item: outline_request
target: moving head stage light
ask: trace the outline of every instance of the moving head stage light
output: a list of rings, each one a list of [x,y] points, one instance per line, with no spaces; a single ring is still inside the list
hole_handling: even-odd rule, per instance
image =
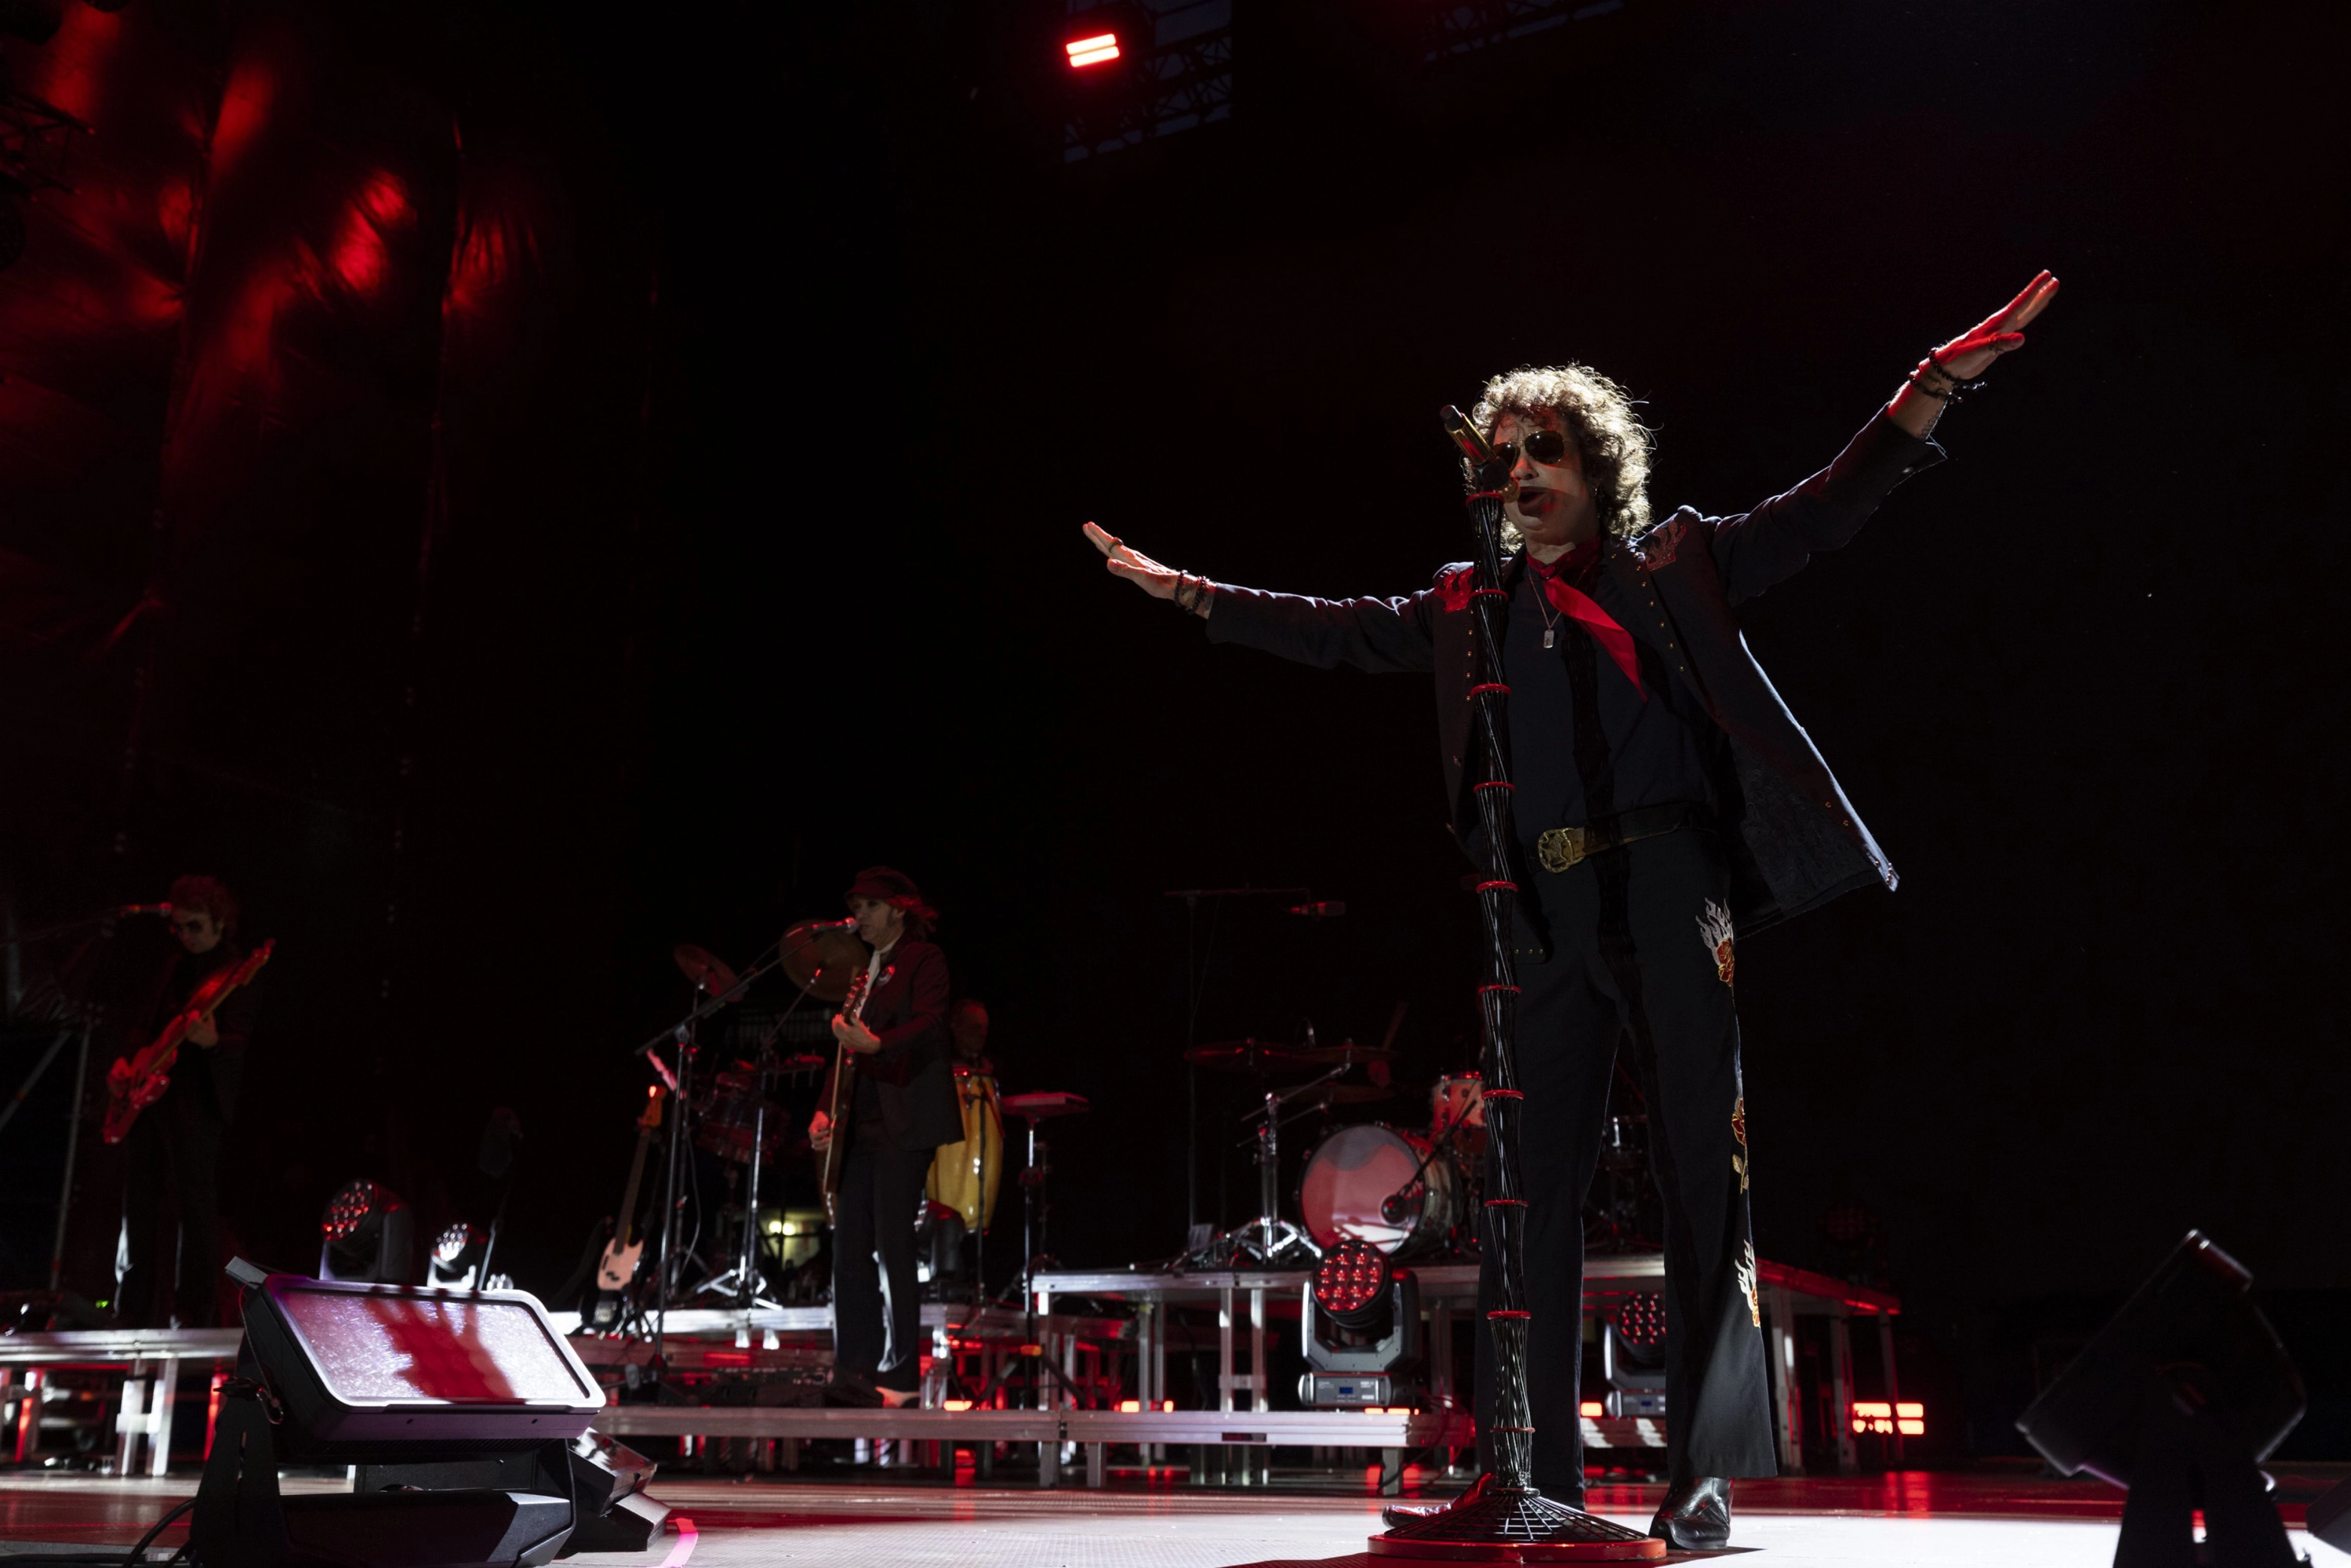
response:
[[[193,1506],[189,1553],[207,1568],[521,1568],[577,1550],[642,1550],[664,1511],[636,1494],[651,1467],[588,1429],[604,1403],[601,1390],[533,1297],[518,1292],[462,1292],[269,1275],[239,1260],[228,1270],[242,1288],[246,1335],[235,1377],[223,1385],[214,1441]],[[355,1466],[351,1493],[281,1496],[278,1466],[316,1463]]]
[[[349,1182],[333,1195],[321,1216],[319,1278],[329,1281],[393,1282],[413,1278],[413,1213],[398,1196],[378,1183],[361,1178]]]
[[[1397,1270],[1378,1248],[1359,1239],[1347,1237],[1327,1249],[1308,1283],[1302,1316],[1302,1348],[1308,1369],[1299,1383],[1300,1401],[1308,1407],[1391,1406],[1417,1396],[1419,1301],[1417,1281],[1409,1270]]]
[[[2166,1568],[2204,1560],[2226,1568],[2284,1568],[2298,1562],[2259,1467],[2304,1414],[2304,1386],[2273,1331],[2250,1298],[2251,1273],[2193,1229],[2018,1420],[2018,1428],[2065,1476],[2085,1471],[2127,1490],[2116,1568]],[[2193,1542],[2192,1517],[2199,1508],[2205,1515],[2210,1556],[2199,1558]]]

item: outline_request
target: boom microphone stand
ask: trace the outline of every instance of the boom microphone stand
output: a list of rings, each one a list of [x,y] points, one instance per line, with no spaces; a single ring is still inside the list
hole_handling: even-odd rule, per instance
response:
[[[1532,1426],[1527,1387],[1526,1349],[1531,1322],[1524,1289],[1525,1211],[1516,1145],[1524,1096],[1517,1085],[1513,1044],[1516,996],[1512,954],[1513,904],[1519,894],[1512,863],[1514,844],[1501,633],[1509,594],[1501,585],[1499,528],[1511,466],[1458,410],[1447,405],[1439,416],[1473,471],[1468,503],[1475,547],[1471,601],[1477,676],[1470,692],[1484,768],[1474,788],[1486,864],[1478,889],[1488,942],[1487,974],[1480,988],[1490,1188],[1484,1199],[1485,1244],[1499,1273],[1499,1304],[1485,1314],[1495,1354],[1494,1430],[1481,1435],[1490,1466],[1453,1506],[1369,1538],[1373,1555],[1510,1563],[1663,1559],[1667,1543],[1544,1497],[1531,1481]]]

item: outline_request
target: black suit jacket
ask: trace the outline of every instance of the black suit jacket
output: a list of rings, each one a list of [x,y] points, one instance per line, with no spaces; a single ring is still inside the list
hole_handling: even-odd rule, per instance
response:
[[[1687,681],[1729,740],[1735,777],[1717,780],[1732,874],[1733,913],[1742,936],[1872,882],[1894,887],[1897,876],[1744,642],[1732,608],[1796,572],[1814,552],[1843,546],[1900,481],[1942,459],[1941,447],[1909,436],[1880,412],[1826,469],[1743,515],[1713,518],[1684,507],[1635,541],[1608,537],[1594,600],[1676,677]],[[1442,569],[1431,588],[1407,597],[1324,600],[1217,584],[1207,629],[1211,641],[1238,643],[1326,668],[1345,663],[1373,672],[1434,673],[1445,779],[1457,835],[1474,856],[1479,849],[1470,688],[1476,679],[1469,566],[1458,562]],[[1504,577],[1514,580],[1523,557],[1506,561]]]
[[[851,1055],[855,1071],[876,1086],[890,1149],[901,1151],[928,1150],[963,1138],[961,1113],[952,1074],[950,1037],[946,1024],[951,982],[943,952],[930,942],[903,937],[885,960],[889,974],[879,979],[866,1000],[862,1020],[881,1040],[881,1050],[870,1055]],[[821,1104],[831,1103],[832,1080],[829,1075]],[[852,1125],[835,1128],[835,1137],[853,1137]]]

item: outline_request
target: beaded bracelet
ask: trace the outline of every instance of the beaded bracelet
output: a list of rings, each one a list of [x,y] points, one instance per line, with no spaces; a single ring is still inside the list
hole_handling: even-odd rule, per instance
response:
[[[1967,396],[1981,390],[1987,383],[1980,378],[1971,381],[1964,380],[1937,358],[1931,350],[1928,356],[1909,375],[1908,382],[1923,394],[1945,402],[1947,406],[1958,403]],[[1938,392],[1922,384],[1917,379],[1920,372],[1930,368],[1950,383],[1944,391]]]

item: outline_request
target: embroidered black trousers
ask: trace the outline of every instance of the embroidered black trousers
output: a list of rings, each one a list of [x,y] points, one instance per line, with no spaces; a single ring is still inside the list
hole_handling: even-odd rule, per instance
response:
[[[852,1145],[843,1163],[833,1240],[833,1301],[836,1368],[869,1375],[881,1388],[910,1393],[920,1386],[920,1296],[916,1275],[915,1222],[934,1151],[925,1149],[909,1152],[873,1146],[886,1141],[877,1137]]]
[[[1725,872],[1712,834],[1687,829],[1605,852],[1561,873],[1531,869],[1552,943],[1546,961],[1519,939],[1516,1062],[1526,1102],[1520,1162],[1527,1197],[1526,1281],[1531,1316],[1529,1372],[1536,1484],[1558,1501],[1580,1502],[1584,1481],[1578,1416],[1582,1356],[1583,1203],[1594,1177],[1620,1040],[1647,1103],[1650,1156],[1664,1202],[1669,1459],[1674,1476],[1774,1476],[1777,1467],[1747,1197],[1748,1165]],[[1477,1334],[1477,1420],[1481,1434],[1491,1429],[1493,1362],[1490,1335]],[[1496,1305],[1497,1267],[1489,1257],[1481,1287],[1481,1311]]]

